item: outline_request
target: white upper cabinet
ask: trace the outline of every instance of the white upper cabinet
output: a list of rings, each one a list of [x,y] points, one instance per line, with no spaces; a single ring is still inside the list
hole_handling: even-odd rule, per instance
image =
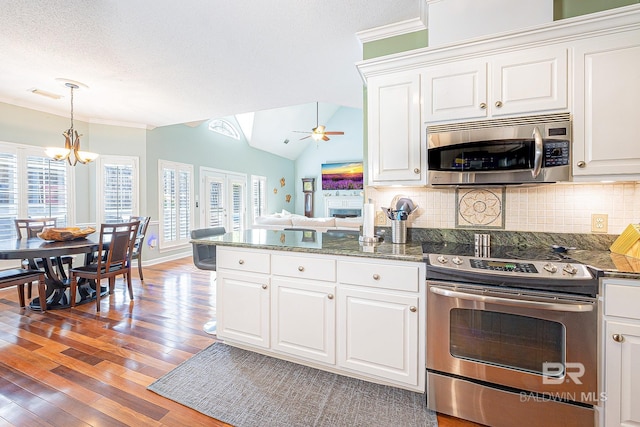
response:
[[[369,185],[390,185],[394,184],[417,185],[425,184],[426,177],[425,168],[426,160],[421,140],[420,95],[420,73],[400,73],[370,78],[368,82],[368,141]]]
[[[573,174],[575,180],[592,180],[599,177],[603,179],[640,179],[640,123],[638,109],[638,103],[640,99],[640,29],[581,40],[574,48],[574,91],[573,149]]]
[[[567,48],[552,45],[539,48],[520,50],[493,56],[486,59],[461,60],[426,68],[422,75],[423,87],[424,118],[427,123],[434,122],[480,119],[495,116],[535,113],[568,109],[568,102]]]

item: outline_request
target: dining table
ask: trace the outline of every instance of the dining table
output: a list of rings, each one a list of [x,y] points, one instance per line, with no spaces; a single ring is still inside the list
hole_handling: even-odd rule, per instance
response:
[[[85,254],[84,264],[88,265],[94,258],[94,254],[99,250],[99,233],[82,238],[62,241],[52,241],[44,240],[39,237],[21,238],[0,240],[0,259],[9,260],[21,260],[28,263],[30,268],[37,269],[39,263],[44,271],[46,284],[46,298],[47,310],[65,308],[70,307],[69,288],[69,280],[59,259],[63,256],[70,255]],[[94,300],[99,295],[105,295],[109,289],[104,286],[100,286],[100,291],[96,292],[95,282],[89,281],[78,281],[78,293],[76,297],[76,304],[83,304]],[[38,296],[30,302],[29,307],[34,310],[41,310],[41,303]]]

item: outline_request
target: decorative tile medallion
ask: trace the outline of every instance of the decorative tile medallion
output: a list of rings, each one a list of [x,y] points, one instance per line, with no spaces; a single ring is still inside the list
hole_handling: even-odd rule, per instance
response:
[[[504,203],[505,192],[504,188],[487,190],[488,189],[470,189],[456,188],[456,228],[486,228],[505,229]]]

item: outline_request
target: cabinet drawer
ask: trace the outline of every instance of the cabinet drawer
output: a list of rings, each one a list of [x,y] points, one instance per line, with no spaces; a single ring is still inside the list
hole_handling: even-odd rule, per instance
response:
[[[270,256],[268,253],[260,252],[234,250],[218,247],[217,252],[217,264],[218,268],[230,269],[248,272],[265,273],[270,273]]]
[[[340,261],[338,264],[338,281],[341,283],[406,291],[415,292],[419,292],[419,281],[425,279],[419,277],[419,266],[382,264],[362,262],[356,262]]]
[[[335,282],[336,278],[336,269],[335,260],[321,257],[295,256],[291,255],[272,255],[272,274],[289,277],[328,281]]]
[[[640,319],[640,286],[622,284],[605,282],[604,303],[604,314],[608,316],[617,316],[636,319]]]

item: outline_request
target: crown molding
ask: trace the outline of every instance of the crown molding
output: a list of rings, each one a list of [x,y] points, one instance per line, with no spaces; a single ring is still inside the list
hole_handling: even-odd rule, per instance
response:
[[[414,18],[409,20],[361,31],[356,33],[357,37],[362,44],[378,40],[401,35],[423,30],[427,28],[421,18]]]

